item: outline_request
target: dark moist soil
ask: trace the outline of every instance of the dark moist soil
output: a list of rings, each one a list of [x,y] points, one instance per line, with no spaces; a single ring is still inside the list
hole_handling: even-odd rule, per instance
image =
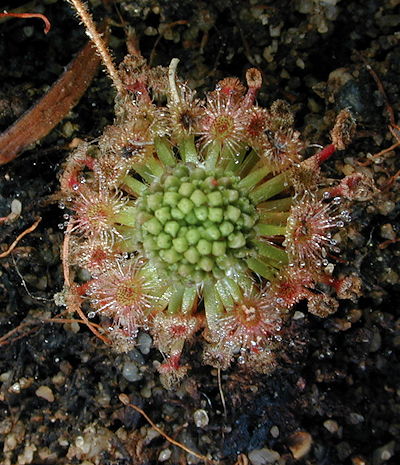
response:
[[[3,250],[39,216],[43,219],[36,230],[23,238],[10,256],[0,259],[0,335],[20,326],[20,330],[0,340],[0,462],[5,465],[44,464],[175,464],[196,463],[200,460],[174,447],[153,430],[139,414],[121,404],[117,396],[124,392],[170,435],[195,450],[228,464],[313,464],[392,465],[400,463],[400,392],[399,225],[398,182],[389,180],[400,169],[399,150],[389,152],[366,168],[357,164],[396,142],[388,129],[389,118],[384,98],[360,56],[364,57],[380,77],[397,121],[400,110],[400,4],[399,0],[315,0],[245,1],[219,0],[206,2],[175,0],[103,1],[92,1],[96,22],[108,17],[112,25],[110,43],[119,62],[126,52],[123,25],[133,27],[140,40],[141,51],[154,64],[168,65],[171,58],[180,57],[179,73],[201,93],[229,74],[244,78],[247,67],[256,66],[263,72],[264,85],[258,101],[267,106],[277,98],[287,99],[296,112],[296,124],[309,144],[326,144],[337,110],[348,106],[355,114],[359,125],[355,139],[347,151],[337,153],[324,169],[333,179],[358,170],[373,177],[378,189],[372,200],[354,205],[352,223],[338,234],[343,248],[336,265],[336,273],[358,273],[364,285],[358,302],[342,301],[337,313],[325,321],[307,314],[301,305],[291,328],[292,342],[283,353],[280,367],[272,376],[249,376],[239,365],[222,374],[221,384],[226,404],[225,416],[216,371],[201,364],[197,345],[186,350],[185,359],[193,368],[177,392],[163,389],[153,363],[162,359],[158,352],[141,347],[124,356],[113,353],[84,326],[44,321],[65,311],[56,305],[54,295],[64,288],[59,254],[63,236],[64,212],[48,199],[58,190],[58,176],[72,140],[96,138],[113,119],[113,90],[106,75],[100,71],[83,98],[49,136],[0,170],[0,216],[7,216],[14,198],[22,203],[21,217],[0,227],[0,246]],[[53,27],[46,37],[39,19],[0,21],[0,129],[4,130],[45,93],[86,40],[84,31],[64,0],[27,2],[25,10],[46,13]],[[2,2],[1,8],[24,7],[25,1]],[[311,440],[311,449],[307,456],[303,451]],[[138,381],[127,381],[134,373]]]

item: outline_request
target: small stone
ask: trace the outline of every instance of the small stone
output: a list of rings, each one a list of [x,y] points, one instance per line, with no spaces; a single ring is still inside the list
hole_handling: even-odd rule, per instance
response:
[[[300,69],[304,69],[305,68],[305,64],[303,60],[299,57],[298,59],[297,57],[296,64]]]
[[[11,418],[6,418],[0,422],[0,435],[7,435],[12,431],[13,425]]]
[[[9,218],[9,221],[12,218],[14,220],[18,218],[21,214],[22,210],[22,203],[17,199],[13,199],[11,203],[11,215],[7,218]]]
[[[342,173],[346,176],[348,176],[354,173],[355,170],[353,166],[349,164],[345,164],[342,169]]]
[[[280,433],[280,431],[278,427],[278,426],[275,425],[271,427],[270,432],[271,436],[274,438],[278,438]]]
[[[89,271],[83,268],[80,268],[77,273],[77,277],[80,281],[85,282],[90,280],[91,279],[91,275]],[[65,305],[65,301],[64,299],[64,303],[60,305]],[[58,305],[60,304],[55,303]],[[55,295],[54,298],[56,298]],[[65,295],[64,298],[65,299]]]
[[[85,443],[85,438],[82,436],[77,436],[75,440],[75,446],[80,449],[83,453],[88,453],[90,448],[90,443],[86,441]]]
[[[18,465],[26,465],[32,463],[34,455],[34,454],[38,448],[33,444],[28,443],[27,445],[26,443],[23,451],[18,457]]]
[[[21,391],[21,386],[19,382],[16,382],[8,388],[8,390],[10,393],[19,394]]]
[[[78,322],[75,322],[71,323],[66,323],[63,325],[66,331],[70,331],[75,334],[77,334],[80,330],[80,326]]]
[[[268,63],[272,63],[274,59],[274,56],[276,52],[276,48],[272,45],[265,47],[263,51],[263,57]]]
[[[373,457],[372,461],[373,465],[380,465],[389,460],[394,454],[395,445],[395,441],[390,441],[390,442],[376,449],[373,453]]]
[[[201,428],[203,428],[208,425],[209,421],[209,418],[207,412],[203,409],[199,409],[194,412],[193,417],[196,427]]]
[[[394,230],[392,225],[389,223],[387,223],[383,225],[382,224],[380,233],[382,238],[389,240],[395,240],[396,238],[396,234]]]
[[[313,1],[311,0],[302,0],[298,2],[295,5],[296,10],[303,14],[307,14],[311,13],[313,8],[314,8]]]
[[[122,373],[125,379],[131,382],[135,382],[140,380],[141,378],[142,380],[142,375],[139,371],[137,365],[133,362],[128,361],[124,363]]]
[[[141,389],[140,393],[143,398],[150,398],[152,394],[152,390],[150,386],[148,384]]]
[[[156,36],[158,34],[158,30],[156,28],[149,26],[144,30],[144,34],[147,36]]]
[[[276,451],[266,448],[254,450],[248,454],[248,458],[252,465],[264,465],[273,464],[280,459],[280,454]]]
[[[298,431],[289,436],[287,444],[294,458],[298,460],[302,458],[307,455],[311,448],[312,442],[312,435],[305,431]]]
[[[396,207],[396,203],[390,200],[387,201],[381,202],[380,201],[377,205],[378,210],[381,214],[386,216],[387,215],[393,211]]]
[[[284,24],[282,23],[284,22],[280,22],[278,25],[274,26],[270,25],[269,28],[270,36],[273,37],[279,37],[281,33],[281,30]]]
[[[326,420],[323,424],[323,425],[330,433],[334,434],[338,432],[339,428],[339,427],[338,423],[334,420]]]
[[[67,376],[69,376],[71,374],[72,370],[72,366],[69,362],[64,360],[65,361],[61,361],[60,366],[60,370]]]
[[[29,388],[33,383],[34,381],[34,379],[30,377],[31,378],[27,378],[23,377],[19,379],[20,387],[21,385],[21,390]]]
[[[400,347],[400,335],[396,336],[394,336],[392,342],[395,348]]]
[[[346,320],[342,318],[335,318],[333,321],[334,327],[339,331],[346,331],[350,329],[352,325],[351,322]]]
[[[5,439],[3,448],[4,452],[12,451],[13,450],[17,447],[18,443],[18,442],[15,435],[13,434],[9,434]]]
[[[349,311],[348,318],[351,323],[354,323],[358,321],[362,316],[362,311],[358,309],[353,309]]]
[[[192,435],[186,431],[183,431],[178,437],[179,442],[183,443],[185,446],[194,451],[198,453],[200,453],[199,449],[198,451],[197,443],[194,439]],[[187,459],[187,464],[189,465],[202,464],[205,462],[198,457],[197,457],[191,454],[188,454]]]
[[[137,346],[140,351],[143,355],[145,355],[149,354],[151,347],[152,343],[152,339],[150,335],[146,333],[140,333],[137,339]]]
[[[369,344],[369,352],[376,352],[380,349],[382,341],[382,339],[379,331],[377,327],[374,327],[372,328],[373,334]]]
[[[303,319],[305,316],[306,315],[302,312],[298,311],[296,311],[293,316],[293,319],[296,320]]]
[[[144,437],[143,441],[145,445],[149,444],[156,438],[160,436],[159,432],[158,432],[152,428],[145,427],[141,429],[141,435],[142,433]]]
[[[337,444],[336,448],[339,460],[342,462],[343,462],[351,455],[352,451],[352,449],[349,443],[345,441],[343,441],[338,444]]]
[[[351,462],[352,460],[352,465],[367,465],[367,463],[363,458],[359,456],[354,456],[356,457],[352,457]]]
[[[7,371],[0,374],[0,382],[5,383],[7,383],[9,380],[12,374],[11,370],[9,371]]]
[[[54,395],[51,389],[47,386],[40,386],[35,392],[36,396],[44,399],[48,401],[49,402],[53,402],[54,400]]]
[[[62,132],[64,136],[64,137],[69,138],[71,137],[75,129],[75,128],[71,121],[67,121],[63,126],[62,128]]]
[[[24,34],[27,38],[32,37],[32,36],[34,32],[34,28],[31,26],[27,26],[23,27],[23,30]]]
[[[135,348],[133,348],[128,352],[129,358],[130,360],[134,362],[138,365],[144,365],[145,363],[144,357],[143,356],[140,351]]]
[[[364,422],[364,416],[355,412],[351,412],[349,416],[349,423],[352,424],[358,424]]]
[[[159,462],[163,462],[168,460],[171,457],[172,451],[168,448],[163,450],[159,453],[158,460]]]
[[[60,372],[59,372],[54,376],[52,378],[52,383],[56,385],[57,386],[61,386],[65,383],[66,377]]]
[[[307,105],[307,106],[313,114],[314,113],[318,113],[321,109],[319,105],[316,100],[312,98],[308,98]]]

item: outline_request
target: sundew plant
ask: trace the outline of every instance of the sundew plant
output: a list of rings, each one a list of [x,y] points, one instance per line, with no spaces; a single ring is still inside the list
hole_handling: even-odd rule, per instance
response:
[[[353,116],[345,109],[341,112],[331,133],[332,143],[312,156],[293,125],[294,119],[288,105],[279,99],[266,109],[257,104],[256,97],[262,84],[261,73],[253,67],[246,72],[246,87],[236,78],[225,78],[202,99],[177,77],[177,59],[172,60],[169,68],[150,68],[140,54],[128,55],[117,70],[100,41],[97,45],[117,89],[115,122],[96,141],[82,143],[69,157],[61,177],[63,204],[71,211],[63,254],[67,280],[67,296],[71,306],[89,306],[88,319],[99,318],[109,341],[119,350],[130,350],[139,331],[149,331],[165,359],[159,369],[165,385],[170,386],[183,377],[188,367],[181,359],[185,343],[197,337],[204,341],[203,362],[222,369],[228,368],[234,359],[252,370],[269,373],[276,365],[277,353],[285,348],[285,332],[297,303],[307,299],[310,313],[325,317],[336,310],[337,303],[333,296],[348,298],[353,296],[358,284],[354,277],[334,278],[329,259],[340,251],[332,235],[349,221],[348,200],[362,197],[368,189],[366,181],[359,173],[334,182],[324,179],[320,165],[336,151],[345,149],[354,130]],[[93,38],[96,32],[85,9],[79,12]],[[78,269],[86,270],[87,279],[84,283],[73,279]],[[79,11],[81,2],[73,2]]]

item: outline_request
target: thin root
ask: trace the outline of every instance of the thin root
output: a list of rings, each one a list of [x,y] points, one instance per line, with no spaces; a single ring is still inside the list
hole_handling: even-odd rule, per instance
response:
[[[18,327],[14,328],[5,334],[0,338],[0,346],[8,345],[36,331],[37,327],[43,326],[41,324],[52,323],[70,324],[75,323],[82,324],[86,324],[83,320],[62,318],[56,316],[56,317],[45,319],[40,319],[36,321],[21,323]],[[8,339],[12,336],[20,331],[24,328],[32,325],[36,327],[30,329],[15,337],[11,340]],[[93,325],[99,327],[99,325],[93,323]]]
[[[387,247],[400,241],[400,238],[396,238],[394,239],[390,239],[383,242],[378,245],[378,248],[382,250],[387,248]]]
[[[366,59],[360,52],[356,51],[357,55],[361,58],[371,76],[374,80],[379,91],[384,99],[386,107],[387,112],[389,116],[390,126],[396,126],[394,112],[392,106],[391,106],[385,90],[382,82],[378,75],[371,66]]]
[[[130,407],[139,413],[147,420],[154,430],[155,430],[169,442],[174,445],[180,448],[186,452],[193,455],[207,463],[215,464],[218,463],[192,450],[183,444],[175,440],[169,436],[153,422],[149,416],[142,409],[135,405],[130,403],[127,394],[120,394],[119,399],[123,404]]]
[[[396,181],[400,178],[400,170],[398,170],[394,175],[390,177],[382,189],[384,191],[385,191],[391,188],[395,182]]]
[[[364,162],[357,163],[361,166],[369,166],[374,160],[387,153],[395,149],[400,146],[399,126],[396,124],[394,110],[390,103],[388,98],[382,81],[378,75],[364,57],[361,53],[357,52],[358,55],[364,63],[368,71],[375,82],[379,92],[380,92],[385,102],[386,110],[388,114],[389,118],[389,129],[393,136],[397,141],[397,142],[388,148],[381,151],[373,155],[367,160]],[[396,173],[395,180],[398,176],[398,173]]]
[[[39,217],[33,224],[19,235],[6,251],[0,254],[0,258],[4,258],[11,254],[12,251],[14,250],[18,243],[22,238],[36,229],[42,218]]]
[[[221,401],[223,407],[224,415],[225,420],[227,416],[227,412],[225,398],[224,393],[222,387],[221,374],[221,370],[222,369],[218,368],[218,385]]]
[[[358,162],[358,165],[363,167],[371,165],[374,161],[375,160],[380,158],[380,157],[393,150],[400,146],[400,142],[396,142],[391,146],[369,157],[366,161],[362,162]]]

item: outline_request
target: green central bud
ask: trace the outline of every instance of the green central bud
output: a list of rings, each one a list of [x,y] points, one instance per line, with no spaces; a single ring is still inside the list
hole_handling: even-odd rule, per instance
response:
[[[238,185],[240,178],[231,172],[220,169],[207,170],[188,164],[180,164],[172,171],[163,175],[148,188],[137,201],[139,229],[138,240],[145,256],[159,269],[171,275],[178,275],[189,282],[199,283],[210,277],[218,279],[231,274],[234,268],[242,269],[242,261],[250,255],[250,241],[254,236],[254,226],[258,218],[255,206]]]

